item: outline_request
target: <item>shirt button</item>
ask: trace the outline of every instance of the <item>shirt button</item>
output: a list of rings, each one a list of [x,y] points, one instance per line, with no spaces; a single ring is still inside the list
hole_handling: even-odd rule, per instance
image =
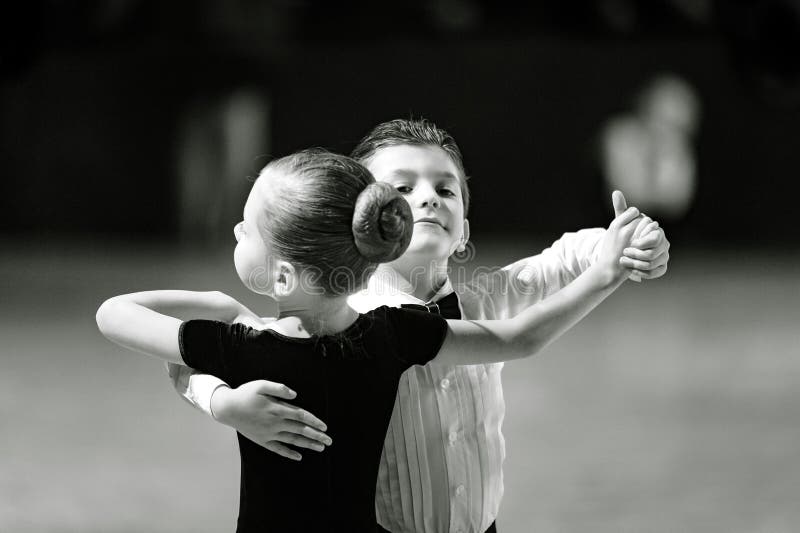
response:
[[[457,433],[455,431],[451,431],[449,434],[449,440],[451,444],[454,444],[456,441],[458,437]]]
[[[448,378],[445,378],[441,380],[440,383],[441,388],[445,390],[449,388],[450,382]]]
[[[460,496],[461,495],[464,493],[465,489],[464,485],[459,485],[456,489],[456,494]]]

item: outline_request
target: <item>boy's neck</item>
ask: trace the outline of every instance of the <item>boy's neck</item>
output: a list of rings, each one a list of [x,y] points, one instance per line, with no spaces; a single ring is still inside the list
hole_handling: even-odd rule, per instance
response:
[[[448,279],[448,258],[439,259],[423,258],[416,258],[412,256],[403,256],[388,264],[408,281],[411,287],[411,295],[426,302],[433,298],[446,283]]]
[[[275,325],[280,332],[289,336],[300,337],[338,333],[348,328],[358,317],[358,313],[347,304],[347,296],[328,297],[317,295],[304,295],[299,298],[290,298],[278,303],[278,317],[280,322]]]

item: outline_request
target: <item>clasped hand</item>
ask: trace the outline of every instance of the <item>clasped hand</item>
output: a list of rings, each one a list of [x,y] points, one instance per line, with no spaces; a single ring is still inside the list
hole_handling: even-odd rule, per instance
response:
[[[633,221],[634,227],[626,226],[626,233],[629,237],[630,241],[621,252],[618,264],[627,269],[632,280],[639,281],[643,279],[655,279],[664,275],[668,267],[670,244],[663,230],[658,223],[643,213]],[[619,218],[627,209],[625,197],[619,190],[611,194],[616,218]],[[610,231],[613,226],[609,226]]]

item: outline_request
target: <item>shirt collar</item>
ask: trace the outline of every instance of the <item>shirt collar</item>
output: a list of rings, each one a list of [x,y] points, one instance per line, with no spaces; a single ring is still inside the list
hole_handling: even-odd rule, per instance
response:
[[[370,279],[367,286],[367,292],[372,295],[378,295],[404,299],[404,303],[425,304],[425,302],[412,295],[413,289],[412,284],[402,275],[389,265],[385,264],[381,264],[377,268],[374,274]],[[445,282],[429,301],[434,302],[454,292],[454,289],[450,279],[448,277]]]

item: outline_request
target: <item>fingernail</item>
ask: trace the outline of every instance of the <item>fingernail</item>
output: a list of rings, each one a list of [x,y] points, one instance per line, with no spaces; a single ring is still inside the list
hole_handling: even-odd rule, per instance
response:
[[[331,445],[332,443],[332,439],[328,438],[324,439],[323,438],[323,442],[327,445]]]
[[[323,451],[325,447],[322,445],[317,444],[313,445],[313,447],[314,450],[319,452]]]
[[[623,254],[629,254],[633,253],[633,248],[626,248],[623,250]]]

